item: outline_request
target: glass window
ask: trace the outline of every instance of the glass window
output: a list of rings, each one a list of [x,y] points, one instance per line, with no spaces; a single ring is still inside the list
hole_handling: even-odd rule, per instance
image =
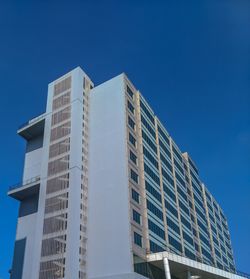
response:
[[[135,232],[134,233],[134,243],[139,246],[142,247],[142,236],[139,234]]]
[[[130,159],[136,166],[137,164],[137,157],[130,149]]]
[[[137,211],[133,209],[133,219],[136,223],[141,224],[141,216]]]
[[[157,217],[162,220],[163,220],[163,215],[162,210],[161,210],[158,208],[152,203],[147,199],[147,209],[151,212]]]
[[[145,184],[147,192],[151,194],[152,194],[152,196],[158,200],[160,202],[162,202],[160,191],[159,193],[158,190],[157,190],[152,186],[151,185],[147,180],[145,180]]]
[[[167,224],[169,228],[170,228],[178,234],[180,234],[180,232],[179,225],[178,225],[173,221],[169,218],[167,218]]]
[[[154,152],[155,153],[157,154],[157,148],[153,141],[148,137],[146,133],[142,130],[142,137],[144,140]]]
[[[155,131],[145,118],[144,119],[143,115],[141,115],[141,121],[142,123],[149,132],[153,137],[155,140],[156,136]]]
[[[179,251],[180,252],[182,252],[182,247],[181,243],[174,238],[169,235],[168,237],[169,239],[169,244]]]
[[[130,127],[134,130],[135,130],[135,123],[129,115],[128,118],[128,123]]]
[[[154,242],[150,240],[150,251],[154,253],[159,252],[160,252],[167,250],[163,248],[158,245]]]
[[[131,178],[134,182],[138,183],[138,175],[135,171],[131,169]]]
[[[131,135],[133,134],[129,133],[129,140],[132,145],[136,147],[136,139]]]
[[[154,117],[143,103],[140,99],[140,106],[142,110],[148,118],[152,123],[154,125],[155,124],[154,119]]]
[[[149,230],[150,230],[161,238],[165,240],[165,234],[164,230],[160,228],[160,227],[150,220],[148,218],[148,224]]]
[[[128,109],[132,112],[130,113],[134,114],[134,107],[129,100],[128,102],[127,100]]]
[[[133,189],[132,190],[132,199],[138,203],[140,202],[140,196],[138,192]]]
[[[143,153],[146,158],[156,167],[157,170],[158,168],[158,163],[154,156],[147,150],[145,146],[143,146]]]
[[[131,87],[127,86],[127,92],[132,99],[134,98],[134,94],[130,88]]]

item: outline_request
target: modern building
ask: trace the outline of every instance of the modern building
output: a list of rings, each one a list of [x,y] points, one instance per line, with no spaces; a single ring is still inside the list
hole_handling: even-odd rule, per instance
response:
[[[95,87],[89,77],[79,67],[49,84],[46,110],[44,114],[32,119],[19,128],[17,133],[27,141],[22,183],[10,189],[7,195],[20,201],[13,261],[11,272],[11,279],[94,279],[109,278],[130,279],[149,278],[154,279],[171,278],[241,278],[236,272],[227,221],[221,208],[200,179],[198,170],[188,153],[182,153],[165,128],[143,97],[123,73]]]

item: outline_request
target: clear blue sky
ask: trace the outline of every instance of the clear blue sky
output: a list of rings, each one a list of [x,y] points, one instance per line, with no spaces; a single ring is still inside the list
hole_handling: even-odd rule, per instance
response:
[[[202,179],[221,205],[228,219],[237,268],[250,273],[250,119],[249,111],[250,103],[250,1],[245,0],[135,1],[56,1],[27,1],[0,1],[0,90],[1,94],[0,109],[1,128],[0,161],[0,278],[9,278],[6,271],[10,268],[15,234],[18,203],[5,196],[8,186],[21,180],[25,142],[15,134],[17,127],[31,117],[44,111],[47,91],[47,84],[78,65],[84,69],[96,85],[122,72],[126,72],[135,85],[144,95],[181,149],[189,152],[199,168]]]

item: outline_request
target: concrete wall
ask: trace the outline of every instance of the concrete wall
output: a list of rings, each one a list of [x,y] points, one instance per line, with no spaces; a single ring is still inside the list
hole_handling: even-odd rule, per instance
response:
[[[36,176],[39,176],[41,173],[41,168],[42,152],[43,148],[38,148],[25,154],[25,159],[23,175],[23,182],[24,182]]]
[[[117,279],[118,274],[130,274],[133,270],[132,253],[131,251],[132,247],[130,233],[129,202],[128,176],[127,171],[126,128],[125,100],[124,81],[123,75],[120,75],[94,88],[90,94],[90,130],[89,137],[90,141],[89,150],[89,179],[88,202],[88,219],[87,270],[89,279],[108,276],[110,279],[113,274]]]

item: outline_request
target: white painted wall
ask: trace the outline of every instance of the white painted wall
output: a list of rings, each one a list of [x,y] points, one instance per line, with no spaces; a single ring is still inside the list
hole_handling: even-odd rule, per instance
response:
[[[25,154],[25,159],[23,175],[23,182],[24,182],[36,176],[40,176],[41,172],[41,168],[42,152],[43,148],[40,148],[33,151],[29,152]]]
[[[124,75],[120,75],[94,88],[90,94],[89,165],[88,215],[88,233],[87,256],[88,278],[95,278],[115,275],[132,273],[133,269],[132,258],[132,247],[130,233],[129,202],[129,194],[127,168],[126,135],[126,121],[124,83]]]

